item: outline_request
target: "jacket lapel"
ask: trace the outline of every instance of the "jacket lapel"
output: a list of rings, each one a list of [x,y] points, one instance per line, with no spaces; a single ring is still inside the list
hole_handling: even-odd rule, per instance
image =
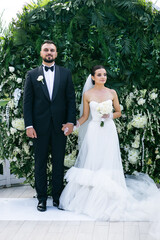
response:
[[[55,73],[54,84],[52,96],[52,102],[55,98],[59,87],[60,79],[60,71],[58,66],[56,64],[55,67]]]
[[[38,76],[42,75],[43,76],[43,80],[44,84],[42,83],[40,83],[44,93],[48,100],[50,101],[49,93],[48,90],[45,78],[43,70],[43,66],[40,66],[38,69]]]

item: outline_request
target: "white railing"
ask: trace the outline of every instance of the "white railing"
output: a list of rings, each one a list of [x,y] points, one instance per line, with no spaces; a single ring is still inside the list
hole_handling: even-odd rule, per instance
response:
[[[10,169],[10,164],[8,160],[5,160],[3,164],[3,174],[0,174],[0,186],[10,187],[12,184],[23,183],[25,180],[25,178],[21,178],[19,179],[13,174],[11,174]]]

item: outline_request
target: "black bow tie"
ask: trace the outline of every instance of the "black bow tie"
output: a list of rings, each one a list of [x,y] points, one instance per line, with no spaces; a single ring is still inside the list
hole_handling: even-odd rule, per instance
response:
[[[50,69],[53,73],[54,67],[54,66],[49,67],[45,66],[44,65],[45,71],[48,71]]]

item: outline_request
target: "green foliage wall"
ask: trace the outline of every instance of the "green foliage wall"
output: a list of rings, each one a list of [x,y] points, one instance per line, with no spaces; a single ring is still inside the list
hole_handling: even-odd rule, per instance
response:
[[[75,86],[77,99],[77,110],[80,100],[82,87],[89,73],[92,66],[98,64],[103,64],[106,68],[108,75],[107,86],[115,89],[119,94],[120,100],[123,99],[123,93],[129,94],[134,85],[136,89],[147,89],[151,92],[153,88],[159,89],[160,70],[159,66],[160,46],[160,16],[159,12],[153,9],[151,3],[147,3],[143,0],[86,0],[62,1],[52,0],[50,1],[38,1],[38,4],[31,4],[25,7],[22,14],[19,14],[17,21],[13,21],[6,36],[0,38],[0,98],[10,97],[12,100],[9,104],[9,110],[4,109],[2,112],[1,135],[4,141],[1,141],[1,158],[15,158],[11,165],[12,171],[21,176],[25,176],[30,182],[33,177],[33,164],[29,164],[28,161],[33,161],[32,150],[32,145],[26,137],[22,125],[16,134],[10,134],[10,128],[13,128],[12,120],[23,118],[22,107],[22,99],[25,75],[28,70],[41,64],[41,59],[39,55],[41,43],[46,39],[51,39],[56,43],[58,50],[58,56],[57,63],[71,69]],[[17,88],[22,90],[20,93],[20,98],[17,109],[15,107],[13,97],[14,92]],[[15,149],[20,146],[23,145],[21,150]],[[14,67],[14,72],[9,68],[9,66]],[[8,121],[7,126],[6,124],[6,114]],[[5,111],[9,111],[8,116]],[[29,146],[24,144],[29,142]],[[158,94],[157,89],[154,93]]]

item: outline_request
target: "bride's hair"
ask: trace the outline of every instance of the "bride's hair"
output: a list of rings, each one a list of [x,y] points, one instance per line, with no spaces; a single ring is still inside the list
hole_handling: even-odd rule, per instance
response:
[[[103,65],[95,65],[97,66],[93,66],[91,70],[91,76],[94,76],[95,75],[95,71],[99,69],[105,69]],[[92,83],[95,84],[95,82],[92,78]]]
[[[99,69],[104,69],[106,68],[102,65],[95,65],[97,66],[93,66],[91,70],[91,75],[94,76],[95,75],[95,71]]]

